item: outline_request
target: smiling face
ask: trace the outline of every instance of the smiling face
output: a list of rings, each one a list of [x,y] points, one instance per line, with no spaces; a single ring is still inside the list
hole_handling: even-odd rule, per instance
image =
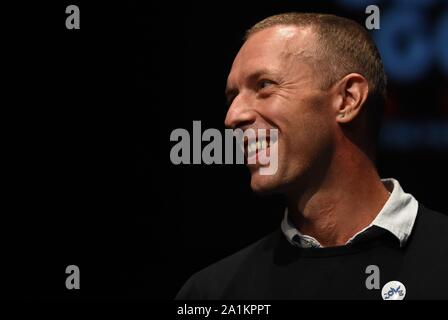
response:
[[[231,128],[252,129],[278,129],[278,171],[273,175],[260,175],[259,164],[249,165],[251,173],[251,186],[254,191],[263,193],[286,192],[293,187],[305,188],[318,171],[327,163],[333,148],[336,125],[331,90],[321,90],[322,74],[317,73],[312,65],[315,42],[315,35],[311,28],[301,28],[294,26],[274,26],[254,33],[244,44],[235,58],[228,78],[226,92],[230,105],[225,121],[226,126]]]

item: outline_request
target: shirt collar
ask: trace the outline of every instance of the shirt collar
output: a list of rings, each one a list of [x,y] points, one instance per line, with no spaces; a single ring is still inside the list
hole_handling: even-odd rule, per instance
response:
[[[412,195],[403,191],[398,181],[392,178],[381,180],[385,186],[391,193],[385,204],[371,224],[357,233],[346,242],[348,244],[356,241],[358,237],[366,233],[374,226],[384,229],[392,233],[400,241],[400,246],[404,246],[410,235],[417,215],[418,207],[418,202]],[[320,243],[314,238],[310,236],[301,234],[288,216],[288,210],[287,207],[281,225],[281,229],[290,243],[296,246],[305,247],[322,247]]]

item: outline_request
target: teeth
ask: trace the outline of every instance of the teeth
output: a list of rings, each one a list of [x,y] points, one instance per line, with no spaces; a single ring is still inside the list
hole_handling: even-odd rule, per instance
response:
[[[266,149],[267,147],[267,141],[265,140],[264,139],[261,143],[261,149]]]
[[[262,140],[264,141],[259,141],[250,143],[247,148],[249,153],[251,153],[265,149],[269,146],[266,140]]]
[[[248,146],[248,151],[250,152],[252,152],[256,151],[256,143],[250,143]]]

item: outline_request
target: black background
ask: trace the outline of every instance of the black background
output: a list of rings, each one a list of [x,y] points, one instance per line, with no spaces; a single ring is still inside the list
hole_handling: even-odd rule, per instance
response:
[[[223,92],[227,75],[245,30],[264,17],[285,11],[318,11],[345,15],[363,23],[364,13],[345,12],[334,3],[325,1],[291,1],[253,2],[221,1],[205,3],[194,2],[97,2],[77,1],[51,4],[25,4],[6,10],[4,15],[13,18],[7,24],[7,84],[4,88],[5,179],[3,220],[2,227],[4,294],[11,297],[72,299],[87,298],[137,298],[172,299],[186,279],[194,272],[258,239],[278,226],[282,215],[282,199],[277,196],[261,198],[250,192],[248,171],[242,166],[197,165],[177,166],[170,163],[170,132],[177,127],[192,131],[192,120],[202,120],[202,128],[224,128],[223,123],[227,109]],[[381,176],[398,178],[404,189],[430,208],[448,213],[446,194],[447,150],[416,149],[411,151],[381,150],[378,165]],[[413,91],[411,111],[427,101],[432,91],[446,89],[446,78],[436,70],[412,87],[391,83],[391,89],[398,100],[406,100]],[[65,287],[65,267],[71,264],[79,265],[81,272],[81,289],[69,291]],[[68,4],[77,4],[81,11],[81,30],[65,29],[65,9]],[[446,119],[446,114],[420,110],[417,112],[401,111],[394,115],[418,119],[429,115]]]

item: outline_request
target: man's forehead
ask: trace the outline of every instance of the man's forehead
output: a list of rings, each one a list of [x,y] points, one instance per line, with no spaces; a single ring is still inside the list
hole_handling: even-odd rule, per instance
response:
[[[283,63],[288,63],[288,59],[308,55],[314,38],[314,34],[310,27],[285,26],[274,26],[257,32],[250,36],[248,40],[244,43],[233,62],[232,69],[229,75],[229,82],[243,74],[250,74],[261,69],[266,70],[280,70]]]
[[[302,48],[304,49],[310,46],[314,40],[314,33],[311,27],[300,27],[292,25],[279,25],[277,26],[269,27],[254,33],[249,38],[243,45],[238,54],[237,57],[243,57],[247,55],[253,55],[257,53],[284,53],[288,51]]]

